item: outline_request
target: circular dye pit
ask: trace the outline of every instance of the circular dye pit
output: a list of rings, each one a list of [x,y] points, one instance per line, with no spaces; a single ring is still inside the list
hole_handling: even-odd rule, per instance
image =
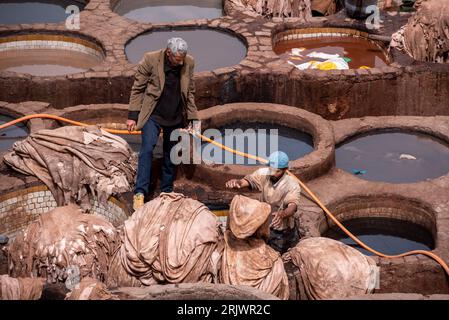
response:
[[[58,23],[66,20],[71,15],[79,12],[83,10],[85,6],[84,1],[64,0],[41,0],[37,1],[33,0],[2,0],[0,3],[0,24],[21,24],[44,23]]]
[[[22,35],[6,37],[0,39],[0,70],[21,73],[30,74],[36,76],[58,76],[82,72],[86,71],[102,62],[104,55],[101,48],[95,44],[83,39],[65,36],[49,35]]]
[[[136,152],[139,152],[141,147],[141,137],[140,135],[136,135],[118,134],[114,134],[124,139],[129,145],[132,150]]]
[[[135,152],[139,153],[140,151],[142,142],[141,135],[115,134],[118,136],[124,139],[129,145],[131,149]],[[163,157],[163,142],[162,137],[159,137],[159,138],[155,147],[153,151],[153,159],[162,159]]]
[[[27,128],[23,123],[21,123],[11,126],[0,131],[0,152],[5,151],[11,148],[15,141],[21,140],[27,137],[29,132]],[[0,115],[0,126],[11,121],[15,120],[14,118],[4,115]]]
[[[197,19],[214,19],[222,16],[223,12],[223,8],[222,0],[121,0],[119,1],[112,1],[112,5],[113,11],[120,15],[133,20],[146,23],[148,22],[155,23]]]
[[[195,60],[195,72],[206,71],[235,65],[245,58],[246,54],[246,45],[236,37],[221,31],[205,29],[197,29],[199,30],[167,31],[159,31],[142,34],[131,41],[126,47],[126,53],[128,60],[132,63],[137,64],[142,58],[145,52],[166,48],[168,39],[172,37],[180,37],[187,41],[189,48],[189,54],[193,56]]]
[[[449,144],[437,138],[421,133],[387,132],[358,135],[348,140],[337,147],[336,152],[336,166],[341,169],[367,180],[376,181],[381,181],[393,183],[411,183],[439,177],[449,172]]]
[[[341,69],[378,68],[386,66],[388,63],[386,52],[379,44],[364,37],[354,35],[341,32],[339,29],[323,29],[323,33],[309,32],[305,29],[297,31],[287,31],[279,34],[275,37],[273,50],[277,54],[289,64],[294,64],[299,70],[314,69],[328,70],[337,69]]]
[[[141,135],[121,134],[114,134],[114,135],[118,136],[125,140],[133,151],[139,153],[141,148],[142,142]],[[101,119],[97,120],[91,119],[83,122],[90,124],[98,125],[104,129],[126,130],[126,126],[122,123],[116,122],[102,122]],[[153,152],[153,159],[163,159],[163,141],[161,136],[159,138]]]
[[[249,154],[258,155],[264,158],[268,158],[271,153],[280,150],[288,154],[290,160],[298,159],[314,150],[314,145],[312,136],[304,132],[295,129],[268,123],[241,123],[237,122],[218,129],[219,133],[206,130],[203,134],[208,137],[220,143],[235,149]],[[219,164],[225,164],[262,165],[255,160],[243,157],[224,150],[207,142],[202,142],[202,155],[204,160]]]
[[[425,228],[417,224],[401,220],[377,217],[375,218],[358,218],[345,221],[342,224],[363,242],[372,248],[382,253],[390,255],[395,255],[414,250],[430,250],[434,249],[434,240],[432,234]],[[366,255],[372,255],[374,254],[362,248],[351,239],[336,226],[334,226],[325,232],[323,236],[337,240],[355,248]]]

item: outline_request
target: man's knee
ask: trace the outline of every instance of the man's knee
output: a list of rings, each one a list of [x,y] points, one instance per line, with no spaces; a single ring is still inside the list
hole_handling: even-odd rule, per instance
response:
[[[153,150],[153,148],[144,148],[142,147],[139,153],[139,160],[142,159],[148,159],[152,158]]]

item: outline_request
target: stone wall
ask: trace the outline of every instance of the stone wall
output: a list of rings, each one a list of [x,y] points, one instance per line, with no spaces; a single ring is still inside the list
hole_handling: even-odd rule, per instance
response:
[[[51,193],[46,186],[42,185],[33,187],[26,188],[0,195],[0,233],[9,236],[13,236],[19,231],[27,227],[30,223],[38,218],[40,214],[44,213],[56,208],[57,204]],[[128,217],[125,206],[112,196],[105,207],[97,201],[91,201],[92,205],[92,213],[103,216],[115,226],[121,225]]]
[[[362,21],[346,21],[344,15],[336,15],[324,18],[315,18],[306,23],[291,19],[275,19],[268,21],[259,17],[235,12],[213,20],[203,19],[151,25],[132,21],[112,12],[109,0],[92,0],[80,14],[81,30],[67,32],[64,23],[56,24],[17,25],[0,26],[0,38],[35,33],[93,39],[103,48],[105,58],[102,63],[85,72],[65,76],[49,77],[34,77],[23,74],[0,72],[0,101],[16,102],[36,100],[46,101],[58,108],[84,104],[115,103],[127,104],[137,66],[128,61],[125,54],[125,46],[132,39],[141,34],[162,29],[177,29],[208,28],[229,32],[242,39],[248,47],[247,56],[238,65],[202,72],[195,74],[197,106],[201,109],[232,102],[264,102],[279,103],[297,107],[316,113],[327,119],[342,119],[351,117],[389,115],[449,115],[449,69],[447,65],[416,62],[393,50],[390,54],[393,64],[380,69],[331,71],[327,72],[314,70],[302,71],[294,69],[273,52],[273,42],[277,34],[303,29],[314,30],[318,33],[338,29],[351,33],[365,35],[372,34],[388,37],[408,20],[409,14],[392,16],[385,15],[381,30],[367,30]]]

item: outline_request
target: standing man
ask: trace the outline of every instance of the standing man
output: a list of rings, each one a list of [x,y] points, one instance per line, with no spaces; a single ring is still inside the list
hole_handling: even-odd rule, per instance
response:
[[[269,156],[269,167],[261,168],[239,180],[235,179],[230,180],[226,183],[226,187],[235,189],[248,188],[255,189],[261,191],[260,201],[270,204],[272,208],[272,220],[270,226],[270,235],[268,243],[271,247],[281,253],[285,252],[296,244],[299,239],[298,231],[295,225],[294,214],[299,210],[299,202],[301,190],[299,183],[292,177],[287,174],[289,160],[288,155],[281,151],[276,151]]]
[[[127,127],[128,131],[142,130],[142,145],[139,155],[136,186],[134,193],[133,206],[135,211],[144,204],[144,199],[149,193],[153,150],[157,142],[162,128],[163,134],[163,157],[162,174],[160,186],[162,192],[172,192],[175,172],[175,167],[170,158],[170,150],[178,141],[170,141],[171,132],[186,126],[189,121],[189,126],[193,126],[193,121],[198,119],[194,96],[195,90],[193,77],[194,69],[194,58],[187,54],[188,45],[182,38],[172,38],[168,40],[167,48],[152,52],[147,52],[139,64],[131,91]],[[198,129],[199,124],[197,121],[194,129]]]

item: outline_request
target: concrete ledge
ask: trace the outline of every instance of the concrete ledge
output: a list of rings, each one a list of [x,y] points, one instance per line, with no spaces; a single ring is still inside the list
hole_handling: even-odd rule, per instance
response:
[[[184,284],[154,285],[149,287],[131,288],[119,288],[111,292],[118,295],[121,299],[132,300],[280,300],[276,297],[251,287],[243,286],[234,286],[222,284]]]

